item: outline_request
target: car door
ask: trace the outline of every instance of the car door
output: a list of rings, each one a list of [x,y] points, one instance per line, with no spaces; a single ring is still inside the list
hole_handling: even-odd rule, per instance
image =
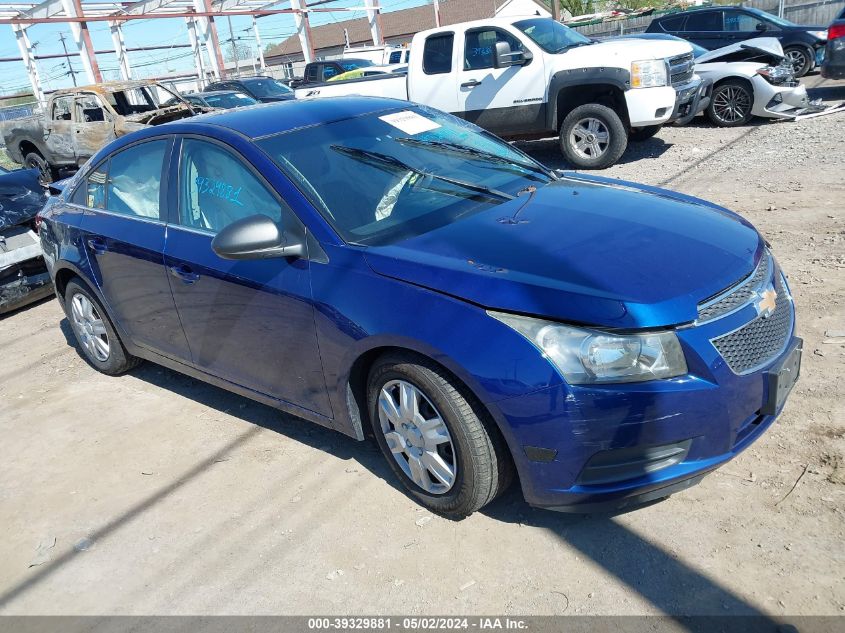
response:
[[[81,164],[90,158],[105,144],[114,138],[114,124],[108,111],[96,95],[81,95],[74,99],[73,136],[74,150],[77,163]]]
[[[44,124],[44,142],[49,155],[48,159],[52,164],[65,165],[75,163],[75,150],[72,136],[73,122],[72,118],[73,96],[55,98]]]
[[[457,92],[452,88],[457,80],[457,68],[455,50],[455,32],[438,32],[427,37],[423,44],[423,52],[420,65],[409,71],[409,75],[416,78],[408,84],[409,96],[410,100],[427,105],[446,112],[455,113],[463,107],[459,105]]]
[[[771,24],[750,13],[742,11],[726,11],[724,14],[724,32],[726,45],[762,36],[772,36],[776,37],[779,33],[769,31]]]
[[[710,50],[714,50],[730,43],[726,40],[723,24],[723,10],[701,10],[692,12],[688,16],[685,25],[684,38]]]
[[[182,362],[190,362],[190,353],[176,310],[164,264],[166,188],[162,186],[172,140],[165,137],[133,144],[106,158],[82,180],[72,194],[71,202],[85,208],[82,224],[83,244],[94,279],[104,298],[110,315],[127,334],[133,343]]]
[[[228,147],[209,140],[187,137],[182,140],[178,174],[173,176],[175,205],[178,211],[169,224],[165,255],[172,291],[191,351],[194,365],[209,374],[326,416],[331,416],[317,343],[310,283],[310,265],[306,258],[285,258],[238,260],[224,260],[211,249],[211,241],[219,230],[239,219],[260,213],[267,215],[284,226],[300,225],[295,215],[245,159]]]
[[[502,29],[489,27],[468,29],[464,34],[463,55],[459,61],[457,89],[459,110],[458,115],[484,128],[500,134],[511,134],[538,129],[547,84],[544,80],[543,56],[538,54],[523,65],[495,68],[495,47],[498,42],[504,42],[508,44],[512,52],[527,51],[526,45],[516,36]]]

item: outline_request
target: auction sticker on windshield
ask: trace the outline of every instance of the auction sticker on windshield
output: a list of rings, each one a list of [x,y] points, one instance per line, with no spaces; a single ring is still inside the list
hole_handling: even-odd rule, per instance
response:
[[[403,132],[410,135],[415,135],[441,127],[439,124],[413,111],[403,111],[379,117],[379,119],[397,128]]]

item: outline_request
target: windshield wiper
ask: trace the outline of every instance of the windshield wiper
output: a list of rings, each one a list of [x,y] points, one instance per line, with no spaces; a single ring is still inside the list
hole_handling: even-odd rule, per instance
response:
[[[594,39],[586,42],[577,42],[570,44],[565,45],[555,50],[554,53],[557,54],[569,49],[593,44],[595,43]]]
[[[514,200],[515,196],[493,188],[460,180],[426,171],[409,165],[394,156],[373,151],[339,145],[330,145],[331,149],[340,153],[345,154],[357,160],[363,160],[401,171],[407,171],[462,187],[469,190],[486,194],[493,197],[505,200]]]
[[[475,157],[485,161],[509,167],[515,167],[523,174],[527,171],[541,174],[551,179],[556,179],[548,170],[540,166],[513,160],[479,149],[445,141],[418,139],[402,137],[394,139],[397,143],[446,151]]]

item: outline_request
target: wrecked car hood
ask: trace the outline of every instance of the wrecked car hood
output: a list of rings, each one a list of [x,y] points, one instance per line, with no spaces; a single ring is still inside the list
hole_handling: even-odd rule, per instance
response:
[[[170,121],[190,117],[198,114],[212,111],[212,108],[194,107],[190,107],[185,104],[178,104],[151,111],[122,117],[123,121],[122,127],[129,129],[139,129],[144,126],[161,124]]]
[[[365,258],[374,272],[460,298],[487,308],[609,328],[663,327],[696,320],[698,304],[751,273],[764,248],[760,236],[750,224],[729,211],[680,194],[629,183],[579,174],[538,188],[532,200],[526,202],[525,195],[418,236],[389,245],[366,247]]]
[[[39,173],[37,169],[24,170],[20,169],[0,174],[0,231],[6,228],[31,222],[47,201],[48,196],[44,188],[39,181]]]
[[[748,51],[748,59],[765,55],[773,56],[780,60],[784,59],[784,53],[781,45],[778,39],[771,37],[761,37],[735,43],[709,52],[700,56],[695,60],[696,64],[701,63],[711,63],[726,60],[722,59],[739,52]],[[730,61],[744,61],[737,59],[733,59]]]

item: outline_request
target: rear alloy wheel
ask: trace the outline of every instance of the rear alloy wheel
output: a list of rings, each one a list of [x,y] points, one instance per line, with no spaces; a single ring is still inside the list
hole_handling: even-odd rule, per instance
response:
[[[785,55],[792,67],[796,78],[802,77],[808,73],[812,67],[813,59],[809,50],[799,46],[797,47],[789,47],[784,50]]]
[[[618,114],[612,109],[604,105],[592,103],[576,107],[566,116],[561,126],[559,142],[564,157],[575,167],[585,169],[603,169],[615,163],[623,154],[627,146],[628,136],[625,128]]]
[[[85,358],[95,369],[108,375],[119,375],[133,368],[141,362],[138,358],[129,355],[100,303],[82,283],[75,279],[68,282],[65,294],[65,309],[77,340]]]
[[[753,94],[744,82],[736,81],[727,81],[717,86],[714,90],[709,104],[706,111],[708,118],[716,125],[722,127],[734,127],[746,124],[752,117]]]
[[[449,518],[460,519],[481,508],[506,489],[512,478],[512,461],[497,427],[482,420],[483,413],[480,405],[443,369],[428,359],[408,353],[393,353],[381,357],[371,369],[368,381],[367,398],[371,424],[377,442],[391,468],[411,495],[426,508]]]

